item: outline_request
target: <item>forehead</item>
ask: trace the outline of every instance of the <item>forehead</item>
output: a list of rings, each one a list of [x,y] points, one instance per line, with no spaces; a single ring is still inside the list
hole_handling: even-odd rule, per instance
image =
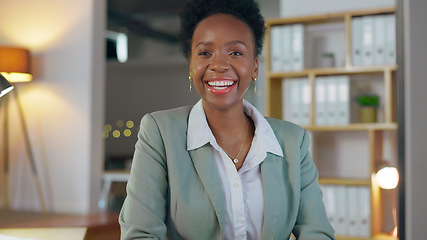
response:
[[[246,23],[231,15],[219,13],[210,16],[204,19],[196,26],[193,36],[192,46],[196,45],[201,41],[213,41],[217,42],[228,41],[241,41],[247,44],[253,45],[254,39],[250,28]]]

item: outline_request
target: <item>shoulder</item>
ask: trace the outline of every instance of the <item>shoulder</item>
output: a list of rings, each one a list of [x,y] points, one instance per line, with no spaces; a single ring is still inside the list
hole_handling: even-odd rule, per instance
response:
[[[168,138],[174,135],[177,136],[185,136],[187,131],[188,123],[188,117],[190,113],[192,106],[185,106],[183,107],[175,108],[166,110],[149,113],[145,114],[141,121],[141,131],[149,135],[159,134],[163,137]]]
[[[190,114],[191,106],[181,107],[172,109],[154,112],[145,114],[141,120],[140,131],[141,137],[151,138],[158,142],[162,142],[165,144],[169,139],[173,139],[172,142],[177,141],[182,141],[186,135],[188,124],[188,115]]]
[[[292,140],[300,140],[297,142],[301,142],[306,133],[306,130],[298,125],[287,121],[266,117],[266,119],[270,125],[274,133],[275,134],[279,141],[286,141],[287,139]]]
[[[266,117],[266,119],[274,131],[280,131],[296,133],[302,133],[306,130],[305,129],[296,124],[283,120],[272,118]]]
[[[182,107],[176,108],[148,113],[143,117],[142,122],[143,123],[147,121],[154,121],[158,124],[168,124],[172,122],[186,122],[190,113],[192,106],[184,106]]]
[[[150,113],[150,114],[156,121],[161,123],[165,122],[166,123],[180,121],[185,121],[187,120],[192,107],[193,106],[184,106],[182,107],[176,108],[160,111],[158,111]]]

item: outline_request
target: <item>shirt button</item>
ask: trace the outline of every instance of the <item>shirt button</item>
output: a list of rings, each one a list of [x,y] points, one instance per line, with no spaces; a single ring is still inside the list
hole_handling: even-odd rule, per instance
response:
[[[239,186],[239,183],[235,183],[232,185],[236,188],[239,188],[240,184]]]
[[[237,221],[239,223],[243,223],[243,218],[238,218]]]

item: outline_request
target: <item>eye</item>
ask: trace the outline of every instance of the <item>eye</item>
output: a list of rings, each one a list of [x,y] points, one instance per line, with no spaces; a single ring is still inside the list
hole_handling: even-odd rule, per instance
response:
[[[209,56],[212,54],[210,52],[204,51],[205,52],[201,52],[197,55],[202,56]]]
[[[244,55],[240,52],[234,51],[230,53],[230,55],[235,56],[239,56]]]

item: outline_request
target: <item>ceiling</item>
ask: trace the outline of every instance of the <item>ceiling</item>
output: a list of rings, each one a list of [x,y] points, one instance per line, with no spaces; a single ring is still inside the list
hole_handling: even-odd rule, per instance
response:
[[[178,11],[186,0],[108,0],[108,16],[107,29],[110,30],[117,31],[124,28],[127,32],[147,38],[151,38],[174,44],[178,42],[177,34],[179,30],[179,22]]]

